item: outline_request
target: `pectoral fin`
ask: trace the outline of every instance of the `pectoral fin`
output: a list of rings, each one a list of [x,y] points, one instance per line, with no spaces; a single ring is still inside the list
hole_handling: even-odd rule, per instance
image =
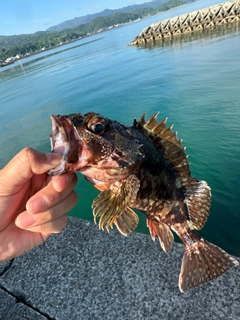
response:
[[[134,231],[137,226],[139,221],[139,217],[138,216],[132,209],[128,207],[115,219],[115,222],[114,222],[119,232],[126,236],[132,232]]]
[[[137,193],[139,189],[140,183],[138,179],[135,175],[131,175],[126,179],[116,183],[112,184],[110,190],[106,190],[100,193],[97,198],[95,198],[92,205],[95,224],[97,218],[100,217],[99,222],[99,228],[102,229],[105,227],[108,232],[112,228],[115,223],[120,232],[126,235],[134,230],[138,222],[134,212],[128,206],[135,200]]]

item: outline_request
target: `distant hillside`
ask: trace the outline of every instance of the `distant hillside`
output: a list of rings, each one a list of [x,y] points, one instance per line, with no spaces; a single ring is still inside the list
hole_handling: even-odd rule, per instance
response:
[[[100,17],[104,17],[117,13],[130,13],[138,9],[147,8],[155,9],[162,5],[162,4],[167,2],[169,0],[154,0],[150,2],[146,2],[142,4],[133,5],[114,10],[106,9],[104,11],[94,14],[90,14],[85,16],[77,17],[73,19],[65,21],[57,25],[51,27],[46,30],[46,31],[55,32],[61,31],[65,29],[71,28],[75,28],[80,25],[89,23],[90,22],[96,18]]]
[[[11,57],[21,57],[46,50],[56,46],[62,45],[71,41],[74,41],[87,36],[113,28],[126,23],[165,11],[180,5],[183,5],[197,0],[170,0],[155,8],[139,8],[129,13],[122,13],[118,12],[107,16],[100,16],[85,24],[78,25],[77,27],[65,29],[61,31],[50,31],[38,32],[31,34],[26,34],[11,36],[0,36],[0,60],[5,60]],[[151,2],[157,4],[158,0]]]

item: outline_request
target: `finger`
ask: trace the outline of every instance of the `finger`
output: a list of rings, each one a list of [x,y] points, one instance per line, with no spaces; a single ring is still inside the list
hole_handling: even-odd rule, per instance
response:
[[[77,182],[77,176],[74,174],[68,174],[70,175],[65,175],[65,177],[63,177],[63,182],[64,186],[67,182],[65,189],[61,192],[56,191],[51,181],[46,187],[42,189],[29,199],[26,205],[26,209],[29,213],[36,214],[47,210],[63,200],[65,198],[71,193]]]
[[[66,226],[68,222],[68,218],[67,215],[65,215],[53,221],[51,221],[45,224],[40,226],[34,230],[30,230],[29,228],[29,231],[36,232],[38,232],[42,234],[43,241],[45,241],[51,234],[56,233],[60,233]]]
[[[33,174],[40,174],[44,173],[53,168],[57,166],[61,163],[61,156],[57,154],[49,153],[43,153],[35,150],[31,148],[25,148],[18,153],[1,171],[0,190],[4,190],[7,195],[10,192],[17,192],[22,185],[23,184],[32,177]]]
[[[52,184],[54,189],[59,192],[63,191],[71,181],[72,179],[76,179],[74,181],[78,182],[77,181],[77,177],[75,173],[67,173],[59,176],[53,176],[52,179]]]
[[[49,221],[41,225],[26,229],[24,230],[30,231],[36,233],[40,233],[46,235],[46,237],[44,237],[43,241],[45,241],[47,237],[54,233],[60,233],[64,228],[67,224],[68,220],[68,216],[66,215],[64,215],[54,220]]]
[[[43,212],[36,214],[30,214],[26,211],[25,211],[18,216],[15,221],[16,226],[20,228],[25,229],[36,232],[45,232],[42,228],[46,223],[57,220],[61,217],[63,216],[76,205],[77,201],[77,194],[73,190],[64,200],[58,203],[54,206]]]

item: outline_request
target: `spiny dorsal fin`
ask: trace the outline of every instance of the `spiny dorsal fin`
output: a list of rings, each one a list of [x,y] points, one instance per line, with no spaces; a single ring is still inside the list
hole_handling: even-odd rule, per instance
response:
[[[151,117],[148,121],[145,121],[145,112],[138,122],[134,121],[134,126],[142,130],[145,135],[152,139],[155,145],[160,149],[164,156],[166,160],[173,169],[178,177],[182,185],[184,185],[184,178],[191,177],[191,173],[189,167],[190,165],[187,159],[188,156],[185,153],[185,147],[182,147],[182,140],[177,140],[177,133],[172,131],[173,126],[166,127],[167,118],[158,123],[157,122],[157,117],[159,113],[157,113]]]
[[[173,169],[177,176],[181,185],[185,187],[186,204],[188,208],[189,218],[191,222],[191,226],[193,229],[200,230],[204,225],[208,217],[210,208],[211,196],[210,188],[205,181],[199,181],[191,177],[191,173],[189,167],[188,157],[185,152],[186,147],[182,147],[182,141],[177,139],[177,133],[172,131],[172,126],[166,127],[167,118],[158,123],[157,122],[157,117],[159,113],[157,113],[146,122],[145,119],[145,113],[135,125],[138,128],[142,130],[145,135],[152,139],[155,144],[162,152],[166,160]]]

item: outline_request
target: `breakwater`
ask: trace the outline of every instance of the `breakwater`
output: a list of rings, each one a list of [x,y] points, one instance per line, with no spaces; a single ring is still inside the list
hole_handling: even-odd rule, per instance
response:
[[[197,31],[207,29],[213,28],[217,26],[224,25],[231,23],[236,22],[240,20],[240,0],[233,0],[227,2],[216,5],[196,11],[192,12],[158,22],[151,25],[142,30],[141,33],[128,45],[140,45],[153,42],[158,41],[164,40],[166,38],[170,38],[187,34]]]

